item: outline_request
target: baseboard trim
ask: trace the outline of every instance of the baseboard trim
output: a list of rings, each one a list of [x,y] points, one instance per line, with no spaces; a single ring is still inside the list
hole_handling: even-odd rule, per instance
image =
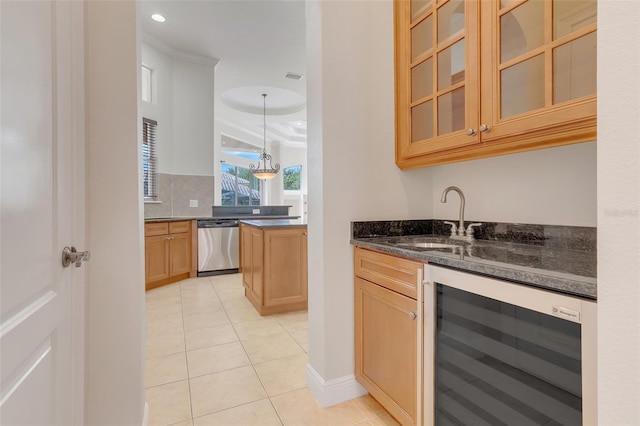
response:
[[[143,415],[142,426],[148,426],[148,422],[149,418],[148,419],[149,410],[149,406],[147,402],[145,402],[144,407]]]
[[[308,388],[316,399],[321,407],[328,407],[367,394],[367,392],[356,380],[354,375],[350,375],[325,381],[309,363],[306,368],[306,383]]]

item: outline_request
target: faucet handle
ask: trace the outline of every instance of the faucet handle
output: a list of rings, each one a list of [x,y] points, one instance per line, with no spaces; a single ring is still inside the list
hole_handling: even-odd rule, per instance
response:
[[[467,237],[475,235],[474,234],[473,226],[474,227],[480,226],[483,224],[481,223],[473,223],[469,224],[466,230],[466,235]]]
[[[457,225],[453,222],[448,221],[444,221],[445,224],[451,225],[451,236],[456,236],[457,234]]]

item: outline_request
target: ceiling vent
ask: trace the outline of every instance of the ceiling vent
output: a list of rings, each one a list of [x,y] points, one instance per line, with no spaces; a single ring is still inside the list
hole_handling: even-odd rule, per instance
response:
[[[286,78],[296,80],[300,80],[304,77],[303,76],[302,74],[287,72],[285,75]]]

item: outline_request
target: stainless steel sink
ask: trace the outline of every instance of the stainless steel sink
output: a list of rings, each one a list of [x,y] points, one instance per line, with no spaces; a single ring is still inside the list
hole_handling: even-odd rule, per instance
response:
[[[453,248],[462,247],[459,245],[442,243],[424,242],[407,242],[405,243],[399,243],[396,245],[406,247],[427,248],[431,248],[435,249],[440,248]]]

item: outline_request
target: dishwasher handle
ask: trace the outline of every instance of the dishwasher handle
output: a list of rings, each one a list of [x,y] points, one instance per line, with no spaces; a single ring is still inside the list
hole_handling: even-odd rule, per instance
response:
[[[238,221],[236,220],[222,220],[220,221],[206,221],[198,222],[198,228],[217,228],[234,227],[238,227]]]

